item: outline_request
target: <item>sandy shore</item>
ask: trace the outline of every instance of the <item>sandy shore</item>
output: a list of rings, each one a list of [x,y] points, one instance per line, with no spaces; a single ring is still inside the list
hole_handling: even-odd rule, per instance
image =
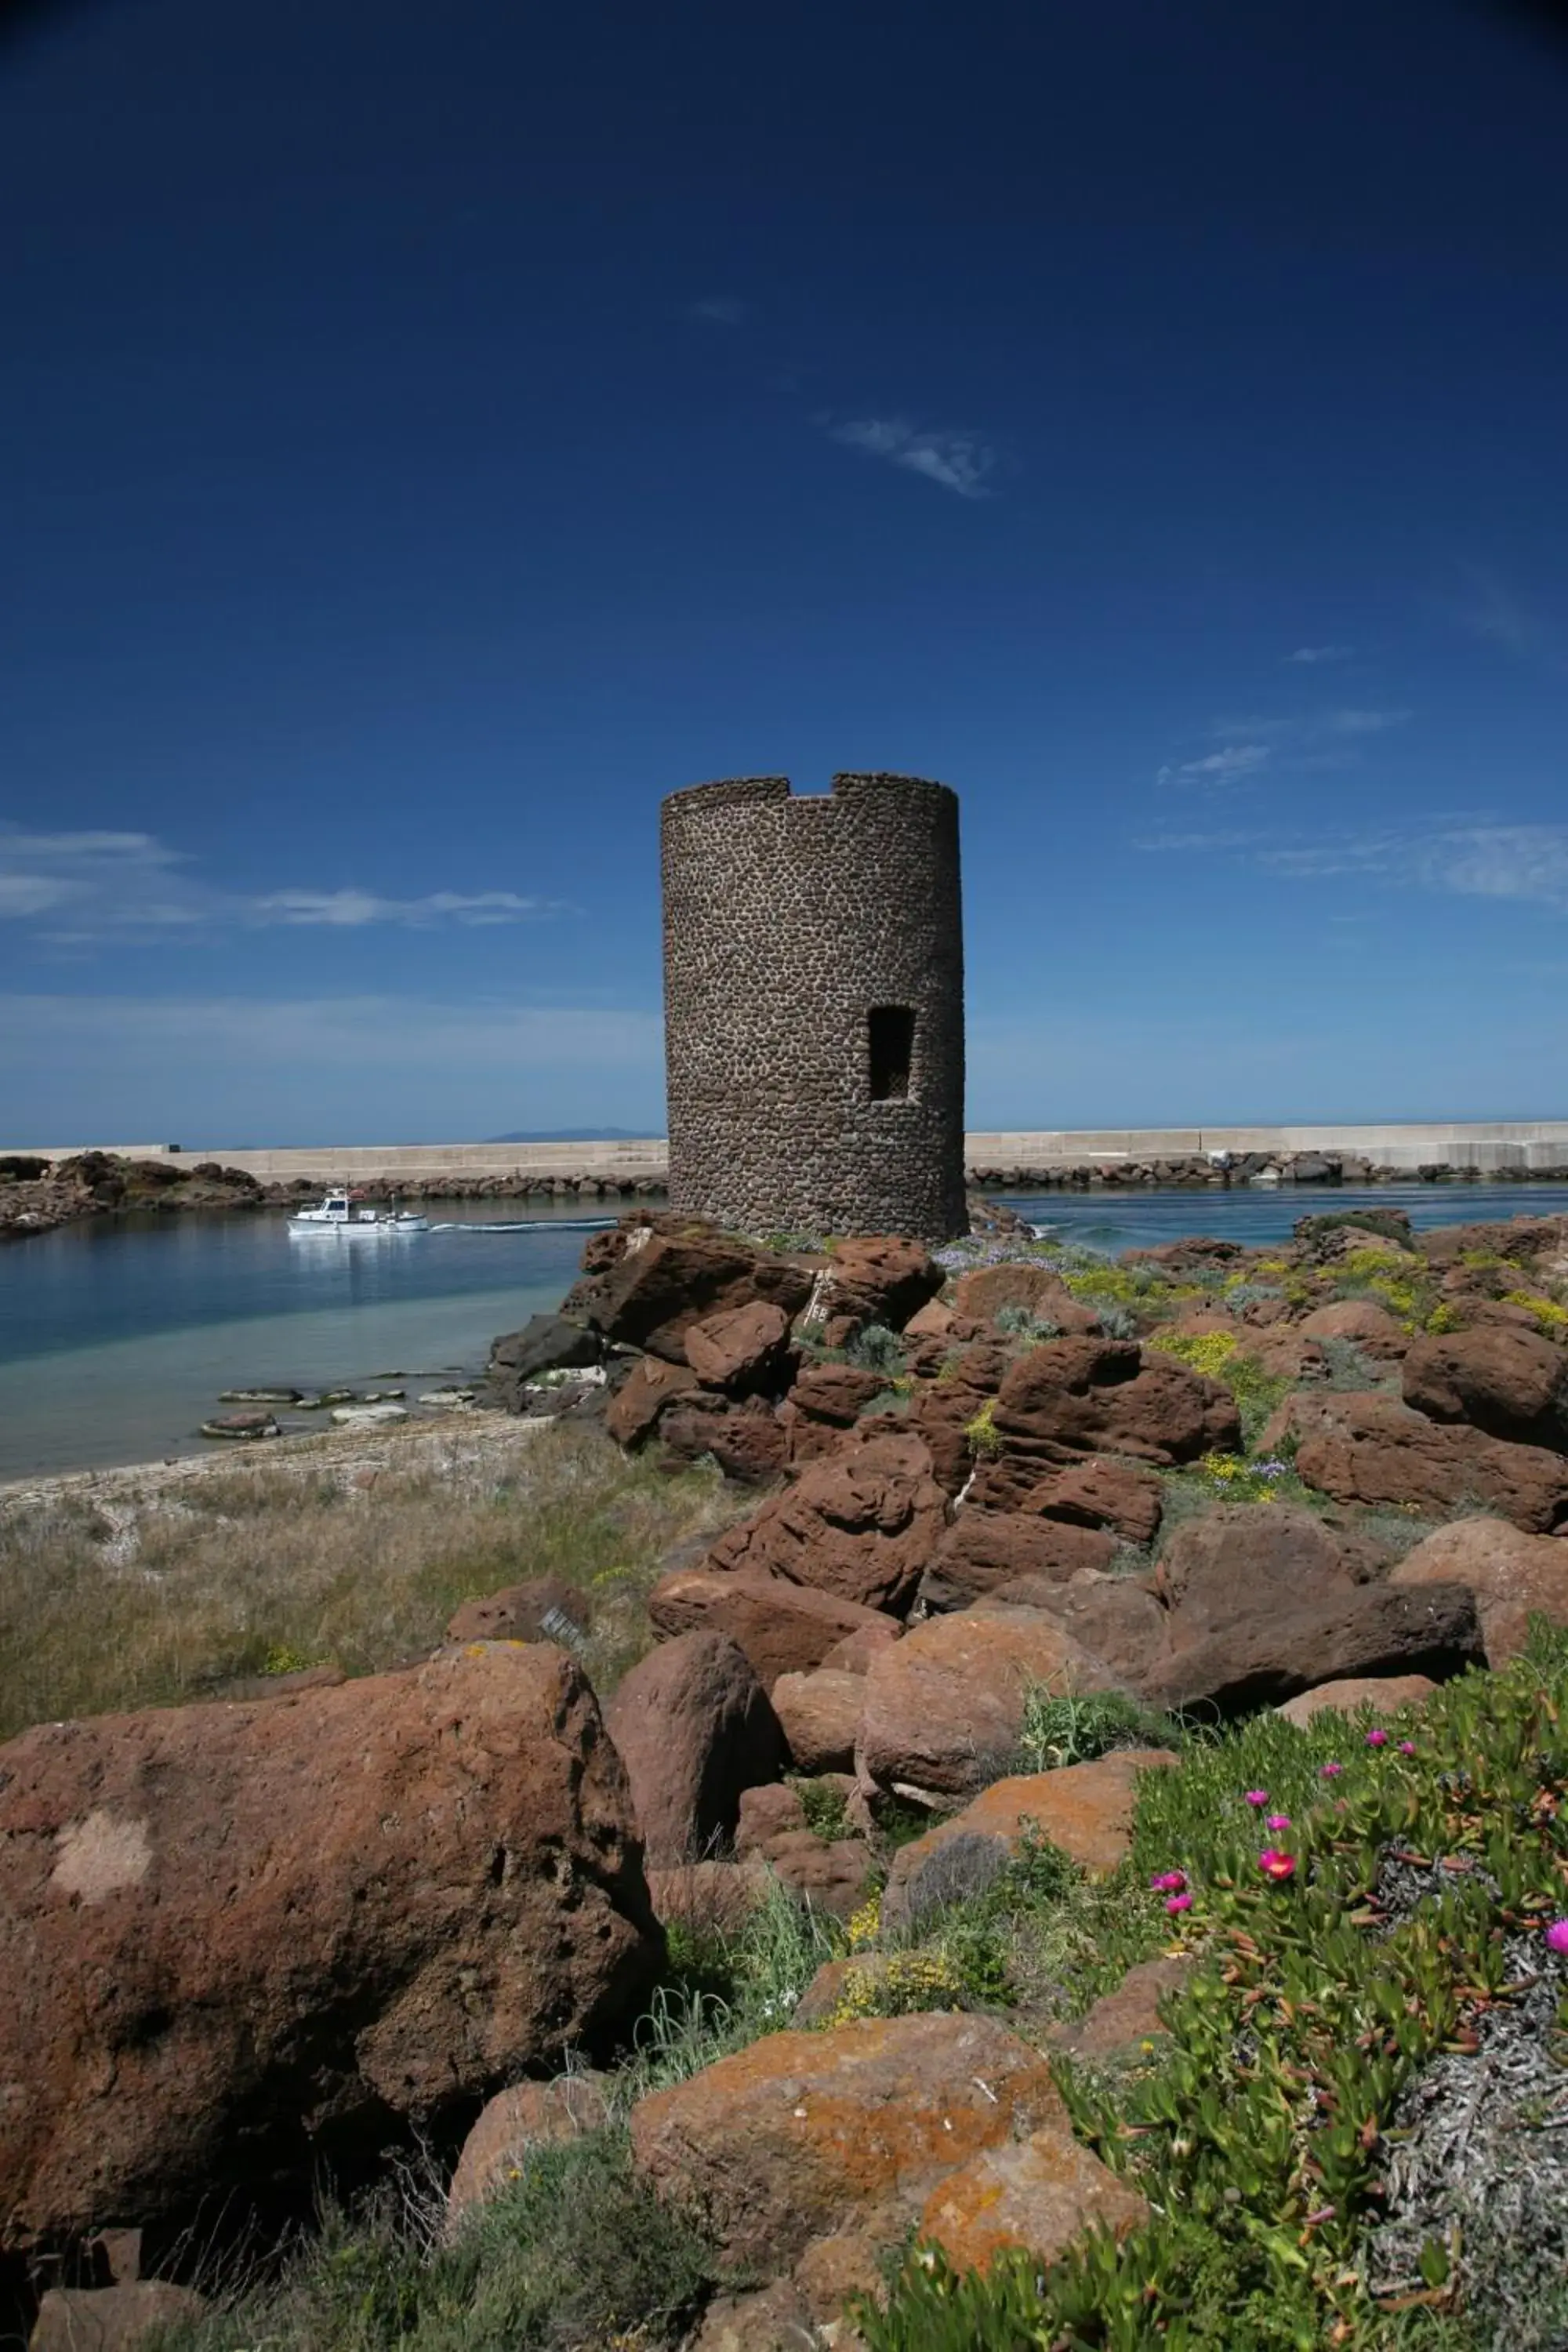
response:
[[[0,1484],[0,1513],[72,1502],[136,1508],[191,1482],[250,1471],[298,1470],[302,1475],[326,1470],[337,1480],[395,1466],[400,1471],[446,1471],[491,1461],[499,1471],[550,1422],[472,1407],[447,1417],[376,1427],[329,1428],[249,1444],[216,1444],[206,1454],[45,1475]]]

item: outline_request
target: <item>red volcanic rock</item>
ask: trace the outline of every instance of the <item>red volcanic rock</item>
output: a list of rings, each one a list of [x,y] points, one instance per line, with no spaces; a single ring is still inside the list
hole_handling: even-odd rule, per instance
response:
[[[447,1640],[455,1643],[491,1641],[566,1640],[567,1644],[588,1630],[592,1612],[586,1594],[557,1577],[529,1580],[484,1598],[463,1602],[447,1626]]]
[[[787,1580],[866,1606],[900,1612],[907,1607],[945,1528],[945,1498],[924,1467],[929,1457],[906,1433],[880,1445],[871,1442],[805,1468],[794,1486],[764,1504],[750,1519],[722,1534],[708,1556],[710,1570],[746,1572]]]
[[[1065,1583],[1079,1568],[1104,1569],[1115,1555],[1115,1539],[1102,1530],[1022,1513],[976,1509],[972,1502],[964,1507],[942,1536],[920,1589],[922,1601],[933,1610],[961,1609],[1010,1580],[1025,1575]]]
[[[1138,1778],[1142,1772],[1174,1764],[1180,1759],[1167,1748],[1119,1750],[1093,1760],[1037,1774],[1011,1776],[995,1781],[967,1805],[899,1850],[889,1872],[879,1916],[885,1933],[918,1932],[941,1908],[983,1891],[1018,1851],[1026,1835],[1041,1836],[1086,1871],[1106,1875],[1130,1850]]]
[[[856,1737],[864,1695],[864,1674],[823,1667],[811,1673],[784,1675],[773,1685],[773,1702],[796,1770],[810,1775],[852,1769]]]
[[[1053,1322],[1062,1333],[1098,1333],[1101,1328],[1094,1309],[1076,1299],[1058,1273],[1043,1265],[1022,1261],[973,1269],[961,1276],[954,1286],[954,1305],[958,1314],[989,1325],[1004,1308],[1018,1308],[1044,1321]]]
[[[1143,2197],[1116,2176],[1079,2140],[1065,2119],[1022,2142],[984,2149],[952,2172],[931,2191],[921,2211],[918,2232],[921,2242],[939,2247],[957,2272],[985,2272],[997,2255],[1025,2250],[1043,2270],[1055,2263],[1091,2228],[1121,2239],[1147,2221],[1151,2210]]]
[[[1382,1721],[1405,1706],[1422,1704],[1438,1685],[1421,1673],[1344,1678],[1318,1685],[1280,1706],[1275,1712],[1298,1727],[1305,1730],[1319,1714],[1330,1708],[1350,1718],[1369,1706]],[[1544,1541],[1549,1539],[1520,1538],[1523,1541]]]
[[[1501,1439],[1560,1449],[1568,1446],[1568,1354],[1535,1330],[1501,1324],[1415,1340],[1405,1358],[1402,1382],[1405,1402],[1441,1423],[1465,1422]]]
[[[779,1418],[785,1433],[791,1462],[797,1465],[840,1451],[846,1435],[866,1406],[887,1387],[883,1376],[848,1364],[817,1364],[802,1370],[779,1410]]]
[[[1401,1360],[1411,1344],[1411,1335],[1388,1309],[1369,1299],[1343,1300],[1313,1309],[1295,1327],[1303,1337],[1318,1340],[1339,1339],[1349,1341],[1373,1362],[1391,1363]]]
[[[937,1482],[952,1496],[963,1487],[976,1464],[966,1429],[984,1407],[995,1397],[1011,1360],[1005,1348],[983,1342],[966,1348],[952,1362],[947,1375],[920,1383],[912,1399],[907,1421],[929,1446]]]
[[[1016,1507],[1072,1524],[1109,1528],[1127,1542],[1142,1547],[1152,1543],[1159,1529],[1162,1514],[1162,1487],[1154,1474],[1123,1464],[1089,1457],[1053,1472],[1030,1490]]]
[[[770,1690],[782,1674],[813,1669],[850,1635],[889,1625],[887,1618],[851,1601],[771,1576],[745,1571],[693,1569],[670,1571],[655,1586],[647,1603],[649,1621],[658,1633],[671,1637],[700,1627],[727,1633],[745,1653],[765,1690]]]
[[[705,1387],[724,1390],[736,1395],[771,1387],[785,1374],[790,1360],[788,1318],[779,1306],[759,1298],[692,1324],[685,1335],[685,1360]]]
[[[640,1359],[608,1403],[605,1423],[608,1434],[625,1448],[635,1449],[654,1433],[664,1412],[678,1399],[698,1389],[697,1375],[685,1364],[668,1363],[654,1356]]]
[[[791,1318],[806,1304],[813,1286],[813,1271],[800,1262],[734,1241],[679,1236],[640,1226],[634,1230],[614,1262],[576,1286],[571,1296],[571,1309],[610,1342],[636,1346],[677,1363],[685,1362],[685,1337],[692,1326],[721,1312],[760,1300],[773,1303]]]
[[[300,1695],[286,1705],[186,1706],[37,1727],[0,1750],[0,2039],[7,2092],[0,2103],[0,2245],[16,2250],[110,2219],[134,2226],[174,2216],[215,2192],[309,2171],[321,2134],[341,2149],[364,2133],[378,2146],[389,2117],[428,2118],[618,2023],[643,1995],[659,1950],[622,1768],[583,1675],[559,1649],[504,1644],[445,1654],[421,1667]]]
[[[1465,1424],[1440,1424],[1389,1396],[1359,1391],[1296,1402],[1295,1426],[1301,1433],[1295,1459],[1303,1482],[1343,1502],[1410,1504],[1442,1510],[1479,1500],[1528,1532],[1549,1533],[1568,1520],[1568,1463],[1553,1452],[1495,1439]]]
[[[1500,1519],[1476,1516],[1439,1528],[1413,1549],[1391,1574],[1390,1583],[1415,1588],[1458,1580],[1475,1593],[1487,1663],[1493,1668],[1505,1664],[1524,1647],[1531,1615],[1541,1612],[1555,1624],[1568,1623],[1568,1542],[1562,1538],[1531,1535]]]
[[[996,2021],[977,2015],[927,2014],[861,2021],[820,2032],[788,2031],[764,2036],[668,2090],[653,2093],[634,2107],[630,2125],[635,2160],[657,2189],[699,2216],[726,2270],[760,2276],[789,2263],[814,2240],[839,2231],[856,2209],[893,2195],[923,2196],[936,2179],[984,2147],[1008,2142],[1047,2123],[1067,2123],[1047,2062]]]
[[[1172,1637],[1176,1643],[1204,1638],[1239,1620],[1270,1618],[1352,1588],[1364,1579],[1373,1562],[1361,1547],[1342,1540],[1311,1512],[1282,1506],[1226,1505],[1178,1528],[1168,1541],[1157,1570],[1157,1585],[1173,1612]]]
[[[992,1607],[984,1612],[971,1611],[931,1618],[873,1659],[867,1675],[857,1755],[858,1775],[886,1788],[904,1783],[940,1795],[967,1796],[1006,1768],[1016,1752],[1028,1685],[1044,1683],[1059,1692],[1116,1690],[1124,1687],[1103,1663],[1084,1650],[1057,1619],[1034,1610]]]
[[[1145,1579],[1081,1569],[1063,1583],[1030,1574],[1008,1580],[975,1606],[982,1611],[995,1606],[1038,1608],[1054,1617],[1079,1645],[1094,1655],[1131,1688],[1142,1687],[1166,1650],[1169,1637],[1168,1617]]]
[[[742,1485],[765,1486],[784,1474],[788,1455],[788,1434],[774,1408],[763,1397],[753,1395],[740,1400],[703,1391],[687,1396],[665,1412],[658,1426],[668,1465],[673,1467],[710,1456],[727,1476]]]
[[[899,1329],[943,1286],[944,1275],[923,1244],[897,1236],[849,1236],[837,1241],[829,1262],[827,1280],[818,1307],[826,1318],[847,1318],[862,1326],[874,1323]]]
[[[1482,1647],[1473,1595],[1467,1585],[1448,1580],[1410,1590],[1389,1582],[1336,1589],[1296,1610],[1237,1617],[1215,1632],[1168,1648],[1141,1685],[1145,1699],[1173,1711],[1199,1707],[1230,1715],[1280,1702],[1324,1680],[1398,1673],[1423,1673],[1441,1679],[1481,1657]]]
[[[1190,1370],[1175,1360],[1144,1353],[1136,1342],[1085,1339],[1047,1341],[1016,1362],[1002,1383],[993,1418],[1004,1454],[1050,1458],[1059,1451],[1112,1450],[1163,1465],[1193,1460],[1211,1452],[1237,1451],[1242,1440],[1236,1401],[1223,1385]]]
[[[703,1858],[732,1836],[743,1789],[777,1779],[787,1757],[781,1725],[745,1654],[729,1635],[715,1630],[694,1631],[659,1645],[626,1674],[605,1709],[605,1725],[625,1765],[648,1863],[663,1869]]]
[[[449,2230],[472,2208],[483,2203],[516,2178],[521,2161],[531,2148],[569,2141],[601,2127],[609,2118],[608,2077],[587,2069],[543,2082],[519,2083],[489,2101],[466,2137],[447,2193],[447,2221]]]

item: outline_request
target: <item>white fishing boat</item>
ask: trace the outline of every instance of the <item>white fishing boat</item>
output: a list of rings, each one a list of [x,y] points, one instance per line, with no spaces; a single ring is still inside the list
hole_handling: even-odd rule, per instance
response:
[[[384,1212],[374,1207],[357,1206],[348,1191],[330,1192],[319,1204],[297,1211],[288,1222],[290,1234],[303,1238],[330,1234],[353,1239],[428,1232],[430,1221],[421,1214],[397,1210]]]

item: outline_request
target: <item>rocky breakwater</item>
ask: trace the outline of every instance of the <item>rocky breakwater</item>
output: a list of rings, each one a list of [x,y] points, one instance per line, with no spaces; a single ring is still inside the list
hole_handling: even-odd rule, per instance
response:
[[[1019,1162],[973,1165],[968,1171],[972,1182],[986,1187],[1031,1191],[1163,1188],[1219,1188],[1254,1184],[1275,1185],[1353,1186],[1418,1183],[1487,1184],[1568,1181],[1568,1165],[1488,1167],[1435,1160],[1414,1167],[1333,1150],[1306,1150],[1296,1152],[1194,1153],[1146,1159],[1106,1158],[1072,1161],[1057,1160],[1034,1165]]]
[[[21,1239],[87,1218],[139,1211],[258,1209],[268,1196],[256,1178],[214,1160],[177,1166],[163,1160],[135,1160],[93,1150],[56,1161],[18,1155],[0,1159],[0,1238]]]

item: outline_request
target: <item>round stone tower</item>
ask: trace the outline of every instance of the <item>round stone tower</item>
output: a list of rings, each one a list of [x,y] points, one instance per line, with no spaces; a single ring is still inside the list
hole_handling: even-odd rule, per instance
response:
[[[963,950],[957,795],[944,785],[910,776],[836,774],[828,795],[794,795],[785,777],[743,777],[679,791],[662,803],[662,860],[670,1205],[749,1231],[887,1232],[941,1241],[964,1231]]]

